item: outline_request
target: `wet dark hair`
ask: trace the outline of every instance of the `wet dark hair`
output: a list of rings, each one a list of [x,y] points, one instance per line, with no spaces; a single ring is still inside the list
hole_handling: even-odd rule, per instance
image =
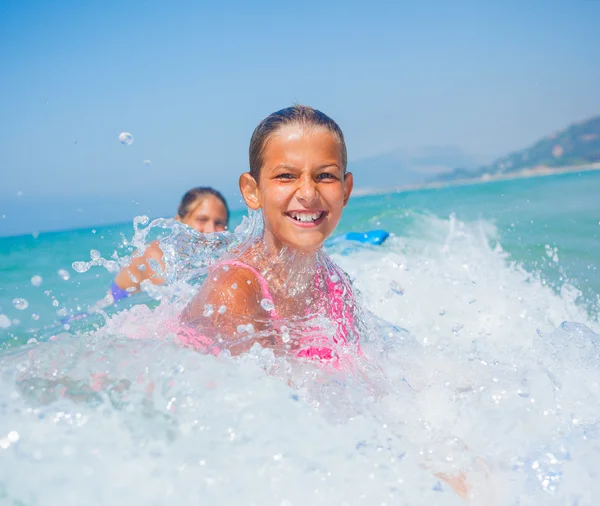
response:
[[[194,206],[194,204],[208,196],[213,196],[219,199],[223,204],[226,210],[227,216],[227,223],[229,220],[230,212],[226,201],[223,195],[218,191],[210,187],[196,187],[186,192],[182,198],[178,210],[178,214],[181,219],[185,218]]]
[[[250,175],[258,182],[263,163],[263,159],[266,146],[271,137],[281,128],[288,125],[296,124],[302,127],[324,128],[336,136],[339,140],[342,152],[342,156],[343,172],[346,173],[347,159],[347,151],[343,132],[336,122],[325,114],[320,111],[308,106],[300,105],[294,105],[271,114],[260,122],[254,131],[250,142],[249,151],[249,157]]]

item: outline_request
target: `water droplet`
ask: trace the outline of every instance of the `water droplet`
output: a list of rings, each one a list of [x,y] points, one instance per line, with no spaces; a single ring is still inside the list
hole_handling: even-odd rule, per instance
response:
[[[37,321],[38,319],[39,321],[40,315],[36,313],[35,313],[32,314],[32,319]]]
[[[38,342],[36,338],[30,338],[27,342],[27,344],[37,344]]]
[[[144,165],[149,166],[151,165],[151,160],[147,159],[146,159],[144,160],[143,161]]]
[[[59,301],[55,299],[55,300],[52,301],[52,306],[57,307],[58,307],[60,303],[59,302]]]
[[[405,291],[404,290],[399,284],[399,283],[395,281],[391,281],[390,284],[390,288],[392,292],[398,295],[404,295]]]
[[[1,328],[5,329],[10,327],[11,326],[11,322],[9,318],[5,315],[4,314],[0,314],[0,328]]]
[[[64,281],[68,281],[70,278],[70,276],[69,272],[63,269],[59,269],[61,270],[58,270],[58,274]],[[77,268],[75,268],[75,264],[86,264],[83,262],[74,262],[73,267],[77,272],[84,272],[88,270],[87,266],[82,270],[77,270]]]
[[[282,341],[283,343],[287,343],[290,341],[290,337],[289,330],[286,326],[281,326],[282,337]]]
[[[439,312],[440,317],[441,316],[444,316],[446,313],[447,312],[443,309],[442,308]]]
[[[90,267],[86,262],[81,261],[77,261],[72,264],[72,268],[77,272],[79,273],[83,273],[87,271]],[[67,278],[63,277],[64,280],[69,280],[68,275],[67,273]]]
[[[237,326],[237,332],[240,333],[247,333],[250,335],[254,333],[254,328],[252,324],[250,324],[244,325],[242,324]]]
[[[464,327],[464,325],[459,323],[459,324],[454,325],[452,328],[452,332],[456,334],[457,333]]]
[[[19,310],[23,310],[27,308],[29,304],[28,305],[28,301],[22,298],[14,298],[12,302],[14,307]]]
[[[131,133],[127,132],[121,132],[119,135],[119,141],[124,145],[130,145],[134,142],[134,138]]]
[[[232,285],[232,289],[236,290],[238,287],[237,283],[233,283]]]
[[[264,298],[263,298],[260,303],[262,308],[266,311],[270,312],[271,311],[274,309],[274,305],[272,301],[270,299]]]
[[[38,275],[34,275],[31,279],[31,283],[34,287],[38,287],[42,285],[43,279],[42,277]]]
[[[218,313],[222,315],[223,314],[225,313],[227,309],[225,305],[223,305],[219,307],[218,312]]]
[[[94,249],[90,250],[90,256],[93,261],[98,260],[101,256],[100,252],[97,250]]]
[[[207,317],[211,316],[214,312],[213,306],[210,304],[208,304],[204,306],[203,316],[206,317]]]

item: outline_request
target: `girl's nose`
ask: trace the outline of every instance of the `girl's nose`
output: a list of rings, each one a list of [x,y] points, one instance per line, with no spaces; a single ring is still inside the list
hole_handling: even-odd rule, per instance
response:
[[[317,197],[317,192],[316,185],[312,177],[303,177],[300,181],[299,187],[297,191],[297,199],[308,202],[312,201],[313,199]]]
[[[216,227],[214,221],[213,221],[210,220],[205,223],[203,233],[213,233],[216,231]]]

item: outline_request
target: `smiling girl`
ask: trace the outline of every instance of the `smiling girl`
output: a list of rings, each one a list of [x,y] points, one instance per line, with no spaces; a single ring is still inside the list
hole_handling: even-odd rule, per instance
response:
[[[264,119],[254,131],[249,145],[250,171],[241,175],[239,185],[243,198],[250,209],[261,213],[264,227],[258,238],[245,245],[231,258],[214,266],[200,291],[182,314],[182,321],[194,331],[186,333],[185,344],[200,347],[209,341],[205,336],[216,336],[220,348],[225,348],[234,354],[247,351],[256,341],[282,352],[292,351],[298,357],[338,361],[340,349],[356,341],[353,292],[348,278],[322,250],[323,244],[336,228],[352,191],[354,177],[346,170],[347,154],[343,133],[337,123],[321,112],[310,107],[298,105],[275,112]]]

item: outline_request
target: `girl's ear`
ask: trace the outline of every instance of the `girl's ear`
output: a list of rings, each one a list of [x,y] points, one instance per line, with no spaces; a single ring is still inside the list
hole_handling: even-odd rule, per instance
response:
[[[346,206],[352,192],[353,186],[353,177],[352,173],[348,172],[347,172],[344,177],[344,206]]]
[[[254,178],[249,174],[251,173],[246,172],[241,175],[239,179],[239,185],[241,193],[245,201],[249,208],[253,210],[258,210],[261,206],[260,202],[258,184]]]

